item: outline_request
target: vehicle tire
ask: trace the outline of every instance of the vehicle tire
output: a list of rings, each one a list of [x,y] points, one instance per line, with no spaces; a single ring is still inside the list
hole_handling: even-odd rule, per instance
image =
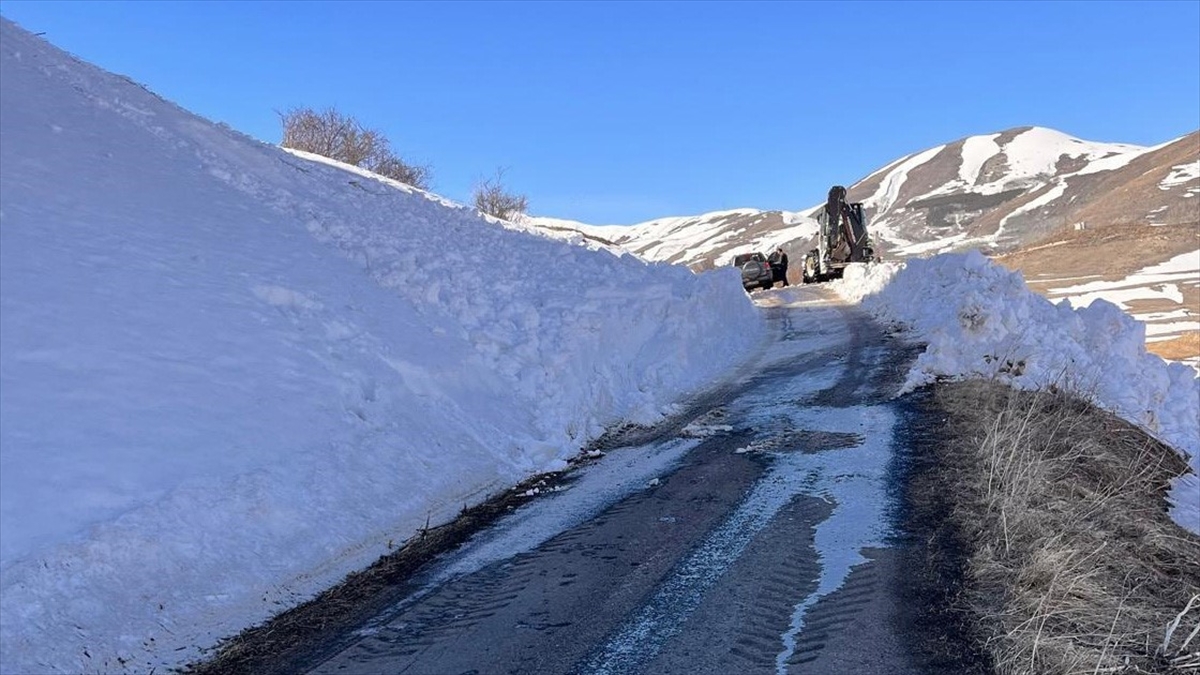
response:
[[[816,256],[816,250],[810,252],[805,256],[804,266],[802,270],[802,278],[805,283],[816,283],[820,279],[817,271]]]

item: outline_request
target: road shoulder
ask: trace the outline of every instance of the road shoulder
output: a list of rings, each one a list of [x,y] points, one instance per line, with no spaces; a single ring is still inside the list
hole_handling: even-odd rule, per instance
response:
[[[927,420],[942,420],[915,484],[911,500],[916,513],[926,512],[930,534],[946,543],[930,551],[935,561],[943,550],[952,554],[942,562],[959,571],[957,585],[944,589],[952,607],[966,608],[964,629],[1003,672],[1063,672],[1179,673],[1200,671],[1200,645],[1195,631],[1200,623],[1200,539],[1170,521],[1165,496],[1170,480],[1187,470],[1181,455],[1123,420],[1061,392],[1021,392],[988,380],[940,383],[916,397],[916,404],[927,409]]]

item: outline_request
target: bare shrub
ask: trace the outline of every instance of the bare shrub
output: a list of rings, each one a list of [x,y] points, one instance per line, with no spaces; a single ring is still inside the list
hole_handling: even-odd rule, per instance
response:
[[[320,113],[310,108],[295,108],[279,114],[283,128],[282,146],[316,154],[366,169],[383,176],[423,189],[428,189],[431,173],[430,167],[409,164],[394,153],[387,138],[379,131],[365,127],[354,118],[342,114],[332,107]]]
[[[479,211],[498,218],[511,221],[526,213],[528,205],[526,196],[514,194],[506,189],[503,183],[503,176],[506,169],[497,169],[495,176],[481,181],[475,188],[473,194],[474,205]]]
[[[359,167],[375,150],[378,134],[365,129],[353,118],[341,114],[333,108],[320,112],[307,108],[296,108],[280,114],[283,127],[282,146],[321,155]]]
[[[378,174],[424,190],[428,190],[431,177],[431,169],[427,166],[411,165],[392,155],[388,155],[371,162],[364,167]]]

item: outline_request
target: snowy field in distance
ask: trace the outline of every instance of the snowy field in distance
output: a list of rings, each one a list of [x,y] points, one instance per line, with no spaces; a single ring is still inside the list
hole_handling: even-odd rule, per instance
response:
[[[1054,301],[1065,299],[1074,307],[1085,307],[1099,298],[1113,303],[1145,325],[1146,339],[1150,343],[1171,338],[1192,331],[1200,331],[1200,307],[1188,306],[1182,290],[1200,288],[1200,249],[1178,255],[1164,262],[1143,268],[1123,279],[1114,281],[1095,280],[1063,286],[1051,286],[1046,294]],[[1179,305],[1173,309],[1149,312],[1135,312],[1130,304],[1139,301],[1157,301]],[[1200,357],[1182,361],[1200,373]],[[1042,279],[1038,282],[1049,285],[1055,284],[1055,279]]]

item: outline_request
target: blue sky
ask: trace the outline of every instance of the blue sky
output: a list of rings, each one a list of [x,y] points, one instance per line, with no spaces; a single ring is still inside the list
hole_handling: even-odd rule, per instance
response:
[[[850,184],[903,155],[966,136],[1026,125],[1047,126],[1087,140],[1152,145],[1200,129],[1200,2],[813,2],[411,3],[389,2],[40,2],[4,0],[0,13],[87,61],[130,77],[187,109],[273,144],[281,138],[277,109],[332,106],[385,133],[401,157],[433,167],[433,191],[466,202],[475,183],[503,166],[508,187],[529,197],[531,213],[613,225],[739,207],[799,210],[822,202],[830,184]]]

